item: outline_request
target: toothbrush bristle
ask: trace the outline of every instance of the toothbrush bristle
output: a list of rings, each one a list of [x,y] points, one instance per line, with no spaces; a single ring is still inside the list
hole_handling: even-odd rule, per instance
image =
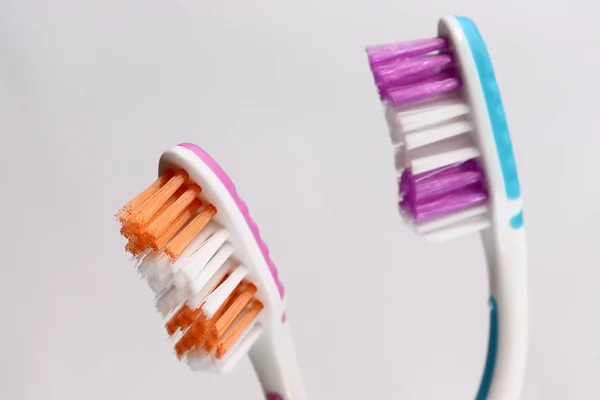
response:
[[[228,241],[229,233],[213,220],[218,210],[211,204],[205,203],[198,197],[202,190],[200,186],[191,181],[187,172],[169,170],[137,196],[122,207],[116,215],[122,224],[121,232],[128,240],[125,248],[137,261],[138,270],[156,294],[156,304],[158,309],[167,319],[165,327],[169,336],[176,337],[175,352],[179,359],[188,357],[188,364],[195,369],[218,370],[231,369],[233,361],[241,358],[242,352],[250,343],[244,334],[253,331],[252,341],[262,331],[261,324],[257,319],[264,305],[256,298],[257,287],[249,281],[248,270],[233,259],[233,247]]]
[[[401,177],[400,190],[400,206],[403,211],[410,213],[416,223],[423,222],[471,207],[486,203],[488,198],[484,182],[483,172],[474,160],[470,160],[461,164],[443,167],[429,172],[413,175],[410,169],[406,169]]]
[[[368,46],[366,49],[371,66],[374,67],[396,61],[412,58],[430,53],[448,48],[448,44],[446,38],[430,38],[416,41]]]
[[[172,260],[177,260],[184,250],[192,241],[201,230],[207,225],[217,212],[215,207],[209,204],[205,207],[189,221],[187,225],[169,241],[165,247],[165,253],[169,255]]]
[[[404,107],[431,97],[454,91],[460,88],[461,82],[456,71],[453,58],[449,51],[448,42],[443,38],[434,38],[400,44],[373,46],[366,48],[374,78],[382,99],[391,103],[396,107]]]
[[[244,315],[236,323],[233,329],[230,330],[220,338],[216,348],[216,355],[217,359],[222,359],[227,353],[239,340],[244,333],[251,325],[253,321],[262,310],[264,306],[260,301],[254,300]]]
[[[405,43],[367,47],[367,52],[374,79],[384,106],[392,140],[396,148],[397,166],[400,174],[399,185],[399,207],[403,215],[413,224],[418,232],[446,239],[452,236],[449,231],[462,234],[469,231],[469,227],[480,229],[486,226],[485,206],[488,201],[484,173],[478,162],[479,151],[469,135],[474,128],[471,124],[468,105],[462,97],[462,81],[448,40],[444,38],[433,38]],[[478,210],[475,214],[468,210]]]

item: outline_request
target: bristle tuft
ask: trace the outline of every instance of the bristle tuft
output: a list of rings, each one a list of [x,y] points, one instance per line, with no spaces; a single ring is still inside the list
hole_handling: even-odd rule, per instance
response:
[[[121,234],[129,240],[125,249],[135,257],[139,257],[150,250],[163,251],[168,243],[181,231],[185,231],[184,227],[191,225],[194,229],[189,228],[188,233],[193,236],[204,227],[200,224],[192,224],[198,210],[202,207],[202,203],[198,197],[201,191],[200,185],[188,181],[189,177],[186,171],[180,170],[175,173],[169,170],[139,195],[122,207],[118,214],[122,224]],[[174,254],[176,259],[175,250],[180,252],[188,243],[179,238],[172,246],[170,252]],[[213,205],[205,207],[207,209],[199,219],[203,222],[208,216],[212,217],[217,212]],[[188,240],[189,236],[182,238]]]
[[[172,177],[173,173],[172,171],[168,171],[160,177],[143,191],[131,200],[124,205],[115,215],[115,216],[121,220],[125,215],[136,209],[140,207],[162,187]]]
[[[421,56],[429,53],[446,49],[448,45],[446,39],[442,38],[427,39],[408,42],[369,46],[366,49],[372,68],[381,65]]]
[[[435,38],[411,42],[367,47],[367,52],[374,79],[383,100],[398,108],[405,107],[431,97],[454,91],[460,88],[461,82],[455,69],[453,58],[449,51],[448,41],[444,38]]]
[[[198,233],[207,225],[217,212],[216,208],[212,205],[208,204],[173,238],[168,243],[166,246],[165,251],[173,260],[177,260],[183,251],[191,242]]]
[[[158,311],[166,318],[165,327],[167,334],[176,341],[174,351],[179,359],[187,358],[190,365],[197,369],[225,371],[230,369],[248,350],[263,330],[257,318],[264,306],[256,299],[257,287],[250,282],[248,269],[234,258],[234,246],[229,242],[230,233],[216,221],[212,221],[217,213],[216,206],[201,201],[201,187],[190,180],[187,172],[183,170],[173,171],[169,170],[137,196],[124,205],[116,215],[121,223],[121,234],[128,240],[124,248],[131,254],[140,275],[145,279],[156,296],[155,300]],[[253,327],[252,335],[243,333]],[[225,354],[229,354],[226,360],[220,360]]]
[[[194,212],[198,209],[193,206],[188,209],[191,204],[195,202],[199,207],[200,201],[196,198],[200,192],[200,188],[196,185],[192,185],[179,196],[160,213],[152,221],[144,230],[144,236],[148,243],[153,244],[153,248],[160,248],[158,245],[158,238],[163,234],[171,230],[178,229],[182,227],[174,223],[181,220],[179,217],[183,215],[184,221],[188,221],[190,211],[195,208]]]
[[[249,285],[238,293],[232,303],[224,314],[217,320],[210,333],[215,339],[220,339],[229,328],[251,300],[258,289],[253,285]]]
[[[226,354],[240,338],[246,330],[256,318],[263,308],[263,304],[259,301],[255,300],[247,311],[226,334],[217,345],[216,355],[217,359],[222,359]]]
[[[186,171],[180,170],[163,186],[144,203],[139,212],[131,223],[134,229],[138,229],[148,224],[152,218],[188,179],[189,177]]]
[[[374,79],[385,107],[391,138],[396,150],[396,165],[401,174],[399,184],[400,210],[418,232],[440,240],[486,227],[488,196],[484,173],[478,162],[480,152],[471,137],[474,128],[471,120],[470,109],[462,94],[462,81],[448,41],[444,38],[434,38],[412,42],[368,47],[367,52]],[[477,210],[477,214],[472,216],[469,210]]]

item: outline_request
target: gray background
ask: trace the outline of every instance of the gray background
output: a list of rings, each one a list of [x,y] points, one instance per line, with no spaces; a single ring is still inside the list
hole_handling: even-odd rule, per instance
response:
[[[454,13],[470,16],[478,23],[491,50],[509,116],[526,199],[526,222],[530,240],[531,342],[524,400],[592,399],[600,397],[600,366],[598,302],[599,144],[598,104],[600,84],[598,9],[594,2],[579,0],[565,2],[460,0],[454,1],[231,0],[211,1],[186,0],[50,1],[0,0],[0,124],[3,170],[0,288],[0,398],[8,400],[143,399],[262,399],[248,360],[229,378],[190,373],[176,361],[153,306],[151,294],[129,265],[112,212],[155,177],[157,158],[164,149],[181,141],[194,141],[210,152],[232,176],[269,244],[289,294],[289,316],[311,399],[473,399],[484,363],[488,328],[486,276],[482,251],[476,235],[443,245],[427,244],[409,232],[397,215],[392,155],[383,118],[364,55],[363,45],[433,36],[438,16]]]

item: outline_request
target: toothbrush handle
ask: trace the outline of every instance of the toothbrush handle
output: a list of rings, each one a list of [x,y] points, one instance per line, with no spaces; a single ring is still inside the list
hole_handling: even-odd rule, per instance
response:
[[[265,331],[254,345],[250,351],[250,358],[264,392],[267,400],[307,400],[307,398],[297,360],[290,329],[286,321],[271,327]]]
[[[477,400],[518,400],[521,396],[525,372],[526,362],[528,328],[527,324],[528,314],[527,285],[527,261],[525,232],[523,227],[504,232],[503,239],[496,242],[501,246],[491,246],[485,239],[488,264],[491,299],[490,303],[491,313],[490,334],[487,361]]]

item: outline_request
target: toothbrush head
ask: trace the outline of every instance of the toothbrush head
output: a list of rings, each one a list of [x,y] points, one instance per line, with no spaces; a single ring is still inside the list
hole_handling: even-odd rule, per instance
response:
[[[138,269],[156,295],[156,307],[166,319],[166,330],[175,341],[175,352],[178,358],[186,361],[192,369],[228,373],[250,349],[263,333],[273,325],[284,323],[284,290],[268,251],[253,220],[231,181],[214,160],[200,148],[191,144],[181,144],[163,153],[159,163],[159,178],[119,210],[117,216],[121,224],[121,232],[127,239],[126,250],[132,254]]]
[[[518,183],[509,133],[492,67],[485,46],[472,22],[463,17],[446,17],[439,22],[439,37],[403,43],[372,46],[367,47],[367,53],[374,79],[384,106],[391,138],[395,147],[397,168],[399,175],[399,208],[406,221],[429,240],[442,241],[485,229],[494,224],[503,223],[521,212],[520,195],[510,196],[507,188]]]

